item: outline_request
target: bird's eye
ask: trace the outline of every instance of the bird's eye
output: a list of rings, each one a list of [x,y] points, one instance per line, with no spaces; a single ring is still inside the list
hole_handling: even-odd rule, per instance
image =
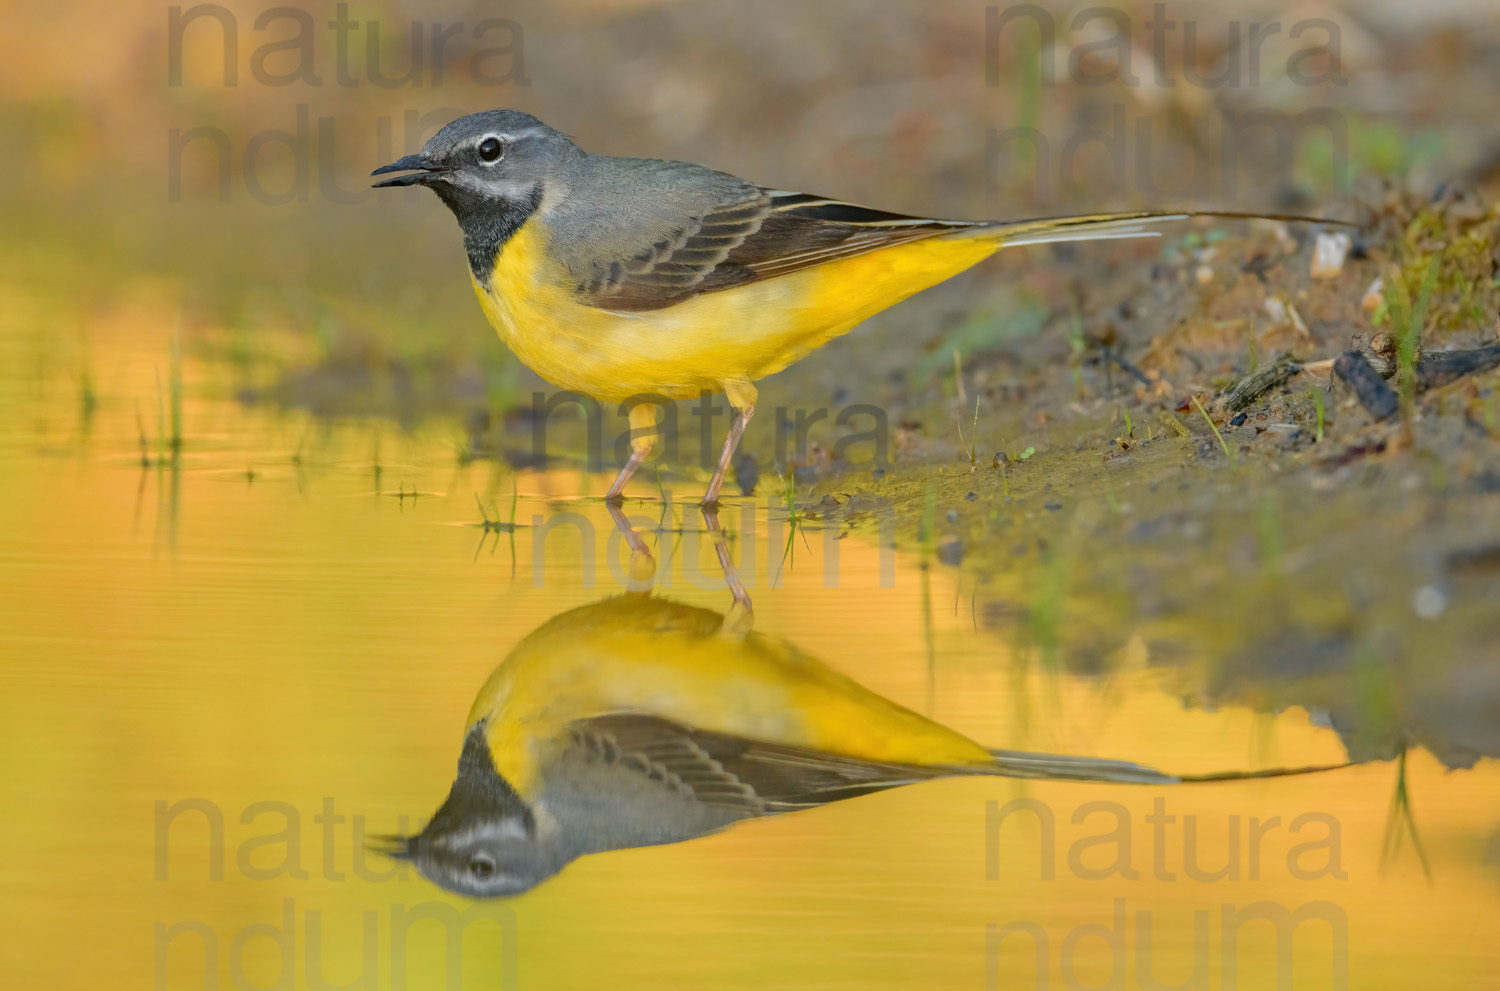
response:
[[[468,868],[471,874],[479,879],[486,879],[493,875],[495,868],[495,862],[487,856],[475,856],[469,863]]]
[[[494,137],[487,137],[478,145],[478,152],[482,161],[489,164],[493,164],[499,161],[503,154],[504,147],[501,141]]]

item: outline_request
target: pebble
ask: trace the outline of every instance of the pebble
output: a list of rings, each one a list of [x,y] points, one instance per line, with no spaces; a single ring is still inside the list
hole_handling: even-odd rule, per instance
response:
[[[741,456],[735,467],[735,477],[743,495],[748,496],[753,495],[758,483],[760,475],[760,470],[757,460],[751,455],[747,453]]]
[[[1413,603],[1413,610],[1419,618],[1430,620],[1438,618],[1447,610],[1447,597],[1442,590],[1434,585],[1428,584],[1418,589],[1414,596]]]
[[[1338,232],[1336,233],[1321,233],[1317,235],[1314,245],[1310,274],[1313,279],[1328,279],[1335,278],[1342,272],[1352,241],[1348,233]]]

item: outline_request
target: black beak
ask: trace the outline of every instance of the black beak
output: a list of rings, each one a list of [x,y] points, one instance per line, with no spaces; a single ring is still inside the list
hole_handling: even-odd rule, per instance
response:
[[[372,184],[374,188],[430,184],[436,177],[453,170],[431,162],[419,154],[406,156],[391,164],[378,168],[371,173],[372,176],[395,172],[411,172],[409,174],[398,176]]]
[[[412,861],[416,858],[419,836],[382,835],[369,837],[367,841],[367,848],[371,851],[397,860]]]

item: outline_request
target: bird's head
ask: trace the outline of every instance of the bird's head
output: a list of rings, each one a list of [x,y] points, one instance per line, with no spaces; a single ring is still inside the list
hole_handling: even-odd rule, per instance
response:
[[[539,835],[533,811],[495,769],[481,722],[467,735],[457,777],[448,796],[426,827],[417,835],[384,837],[371,844],[378,852],[413,863],[424,877],[449,891],[477,899],[518,895],[556,873],[565,864]]]
[[[432,189],[463,222],[470,214],[538,200],[550,182],[560,181],[573,161],[584,154],[571,140],[527,113],[503,109],[472,114],[449,123],[427,142],[422,150],[371,172],[375,176],[398,172],[406,173],[374,183],[375,187],[422,185]]]

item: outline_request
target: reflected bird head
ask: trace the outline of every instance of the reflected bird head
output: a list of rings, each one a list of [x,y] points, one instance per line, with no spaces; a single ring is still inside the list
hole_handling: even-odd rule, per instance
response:
[[[457,776],[448,796],[426,827],[417,835],[379,837],[371,842],[371,849],[391,857],[412,862],[424,877],[449,891],[477,899],[519,895],[557,872],[562,865],[538,835],[535,814],[494,768],[482,722],[473,726],[466,738]]]

